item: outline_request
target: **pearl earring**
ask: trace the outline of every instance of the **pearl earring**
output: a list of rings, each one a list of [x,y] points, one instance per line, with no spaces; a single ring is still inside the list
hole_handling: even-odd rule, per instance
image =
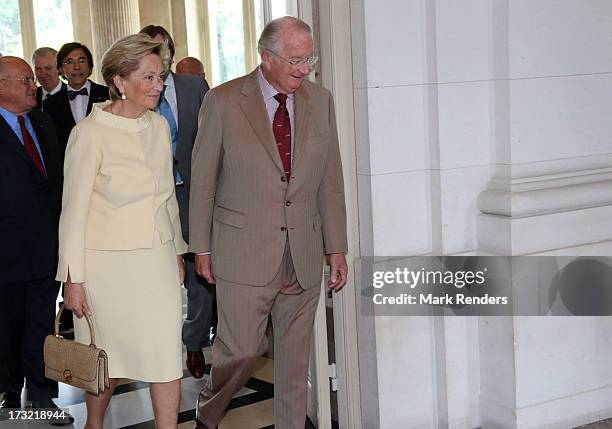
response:
[[[127,98],[125,95],[125,94],[122,93],[121,95],[121,99],[124,100],[128,99]]]

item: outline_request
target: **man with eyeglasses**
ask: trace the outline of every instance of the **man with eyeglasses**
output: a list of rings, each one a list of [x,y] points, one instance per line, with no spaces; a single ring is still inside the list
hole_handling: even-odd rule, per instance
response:
[[[304,429],[306,415],[308,361],[315,313],[320,294],[324,259],[329,257],[330,277],[326,288],[338,291],[345,285],[348,271],[345,255],[347,248],[346,219],[341,161],[331,93],[306,79],[316,63],[310,26],[294,17],[282,17],[267,24],[259,39],[260,66],[248,75],[209,90],[200,114],[200,126],[193,153],[190,215],[191,249],[196,255],[196,270],[211,283],[216,281],[219,324],[213,348],[210,377],[200,395],[196,415],[196,428],[216,428],[233,396],[249,379],[257,357],[267,349],[265,334],[268,318],[272,319],[274,334],[274,417],[276,428]]]
[[[72,128],[89,114],[94,103],[105,101],[109,99],[108,87],[96,83],[88,79],[93,69],[93,57],[89,49],[83,44],[76,42],[63,44],[57,54],[57,67],[67,82],[67,87],[43,101],[43,110],[51,115],[55,122],[58,132],[58,137],[61,145],[65,149]]]
[[[36,80],[29,65],[22,59],[10,56],[0,57],[0,238],[0,341],[0,392],[4,392],[2,408],[21,408],[21,395],[24,379],[33,408],[57,408],[51,399],[58,395],[58,385],[44,377],[43,345],[46,335],[52,334],[55,315],[55,303],[60,284],[54,280],[57,265],[58,225],[61,203],[62,154],[51,118],[36,108]],[[73,423],[70,417],[63,424]]]
[[[57,66],[57,51],[49,47],[42,47],[35,50],[32,56],[32,63],[34,66],[34,72],[40,86],[37,89],[36,97],[37,103],[36,108],[43,109],[42,101],[55,94],[67,85],[59,79],[59,70]]]

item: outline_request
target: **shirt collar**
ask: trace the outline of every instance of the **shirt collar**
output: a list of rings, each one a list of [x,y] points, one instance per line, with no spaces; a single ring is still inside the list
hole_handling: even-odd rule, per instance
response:
[[[8,124],[13,128],[13,124],[17,122],[17,115],[1,107],[0,108],[0,114]]]
[[[175,82],[173,77],[173,73],[169,73],[167,77],[164,82],[165,87],[169,87],[174,88],[175,86]]]
[[[83,87],[87,89],[88,95],[92,94],[91,93],[91,82],[88,78],[87,80]],[[74,91],[79,91],[69,86],[71,85],[67,84],[67,90]]]
[[[280,92],[274,88],[267,80],[264,76],[260,65],[258,68],[258,78],[259,84],[264,101],[268,101],[269,99],[273,97]],[[293,100],[294,94],[287,94],[289,100]]]
[[[50,91],[46,91],[41,85],[42,93],[43,100],[47,95],[47,94],[52,95],[53,95],[59,91],[61,90],[63,84],[61,80],[60,80],[55,88]]]

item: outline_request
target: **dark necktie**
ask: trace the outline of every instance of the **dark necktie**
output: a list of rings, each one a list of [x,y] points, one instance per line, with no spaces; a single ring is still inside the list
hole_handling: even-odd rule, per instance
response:
[[[83,95],[87,96],[88,94],[87,88],[85,87],[84,87],[77,91],[69,90],[68,91],[68,96],[70,101],[74,100],[78,95]]]
[[[288,110],[286,104],[287,95],[279,93],[273,97],[280,103],[275,113],[273,121],[273,132],[283,166],[283,169],[288,182],[291,174],[291,124]]]
[[[25,124],[25,120],[23,116],[18,116],[18,120],[23,138],[24,146],[27,152],[35,164],[37,168],[43,176],[47,176],[46,175],[42,160],[37,149],[32,137],[28,131]]]

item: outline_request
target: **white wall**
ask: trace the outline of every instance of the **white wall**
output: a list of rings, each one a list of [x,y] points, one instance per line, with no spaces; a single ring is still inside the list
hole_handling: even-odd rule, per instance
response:
[[[612,254],[612,186],[612,72],[612,1],[596,0],[352,0],[351,5],[359,199],[362,255],[392,256],[478,252],[516,254]],[[612,375],[606,363],[610,352],[610,322],[594,318],[505,318],[501,319],[378,317],[373,319],[377,361],[380,428],[488,427],[529,428],[568,428],[612,415]]]
[[[382,2],[372,1],[353,1],[352,6],[354,72],[362,255],[384,256],[474,251],[477,245],[476,222],[478,196],[492,175],[492,158],[488,45],[487,1],[445,2],[396,0]],[[451,428],[472,428],[478,426],[479,356],[476,318],[454,319],[376,317],[375,322],[380,428],[432,428],[448,422]],[[469,56],[470,62],[457,60]],[[457,20],[458,14],[468,21]]]

